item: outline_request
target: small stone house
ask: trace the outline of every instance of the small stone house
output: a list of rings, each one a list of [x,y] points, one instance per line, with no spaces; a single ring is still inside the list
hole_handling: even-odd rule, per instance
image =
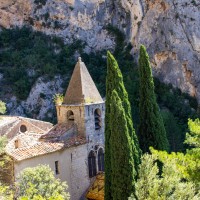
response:
[[[66,181],[69,187],[68,189],[71,196],[71,200],[85,199],[85,196],[90,186],[98,173],[104,171],[104,126],[105,104],[96,87],[84,63],[79,59],[73,73],[62,104],[56,106],[58,123],[54,126],[50,123],[21,117],[13,117],[5,116],[0,122],[0,135],[5,135],[8,137],[9,141],[6,148],[6,152],[13,160],[12,174],[14,180],[18,173],[25,168],[37,166],[39,164],[48,164],[54,172],[56,178],[60,178],[62,181]]]

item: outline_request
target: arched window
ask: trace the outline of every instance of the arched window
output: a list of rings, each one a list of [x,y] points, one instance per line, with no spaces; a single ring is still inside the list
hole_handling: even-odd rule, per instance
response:
[[[100,109],[96,109],[94,112],[95,127],[95,130],[99,130],[101,127],[101,113]]]
[[[97,172],[96,167],[96,156],[94,152],[95,151],[91,151],[89,154],[88,159],[89,175],[90,178],[94,176],[96,176]]]
[[[104,171],[104,152],[102,148],[101,147],[98,151],[98,170],[100,171]]]
[[[72,121],[74,121],[74,114],[70,109],[67,113],[67,120]]]

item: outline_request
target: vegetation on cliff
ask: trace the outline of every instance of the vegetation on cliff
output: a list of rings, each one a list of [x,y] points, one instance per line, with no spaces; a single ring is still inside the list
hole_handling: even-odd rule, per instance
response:
[[[2,101],[0,99],[0,114],[5,114],[6,112],[6,104]]]
[[[0,73],[3,74],[3,79],[1,79],[0,90],[0,99],[6,102],[6,98],[10,98],[14,93],[17,97],[17,100],[20,101],[27,98],[33,85],[40,76],[46,77],[47,81],[51,79],[57,74],[61,74],[65,83],[61,86],[66,89],[68,82],[68,76],[69,78],[76,62],[75,54],[80,54],[88,69],[102,96],[105,96],[106,57],[106,51],[92,52],[88,54],[83,51],[84,47],[84,43],[80,41],[75,41],[71,44],[67,45],[59,38],[45,35],[40,32],[33,32],[30,28],[24,27],[23,28],[5,29],[0,32]],[[158,79],[154,79],[155,87],[155,91],[158,103],[160,107],[170,144],[170,150],[177,151],[184,150],[186,146],[183,144],[185,137],[185,133],[187,130],[187,119],[190,118],[194,119],[198,117],[198,105],[196,99],[186,94],[181,93],[179,89],[174,88],[170,85],[163,84]],[[106,27],[107,31],[115,37],[116,47],[113,53],[117,60],[124,78],[124,84],[129,95],[129,99],[132,109],[132,115],[136,131],[138,133],[139,113],[139,74],[137,65],[130,53],[131,45],[126,42],[122,33],[117,29],[111,26]],[[28,117],[33,117],[33,113],[29,113]],[[173,126],[171,126],[171,121],[173,121]],[[9,115],[9,107],[7,112]],[[40,94],[44,96],[46,94]]]

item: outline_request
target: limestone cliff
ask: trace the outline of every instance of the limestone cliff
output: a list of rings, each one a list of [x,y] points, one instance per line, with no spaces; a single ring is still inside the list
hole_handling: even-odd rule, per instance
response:
[[[132,42],[134,46],[134,51],[136,54],[140,43],[145,44],[150,55],[154,71],[154,75],[160,78],[160,80],[179,88],[183,91],[197,97],[198,101],[200,100],[200,88],[199,79],[200,72],[199,68],[200,62],[200,2],[196,1],[180,0],[147,0],[142,3],[144,10],[143,15],[136,37],[132,38]]]
[[[110,48],[114,47],[114,39],[106,31],[105,26],[111,24],[117,27],[125,33],[127,41],[131,41],[133,45],[132,54],[137,58],[140,43],[146,45],[152,64],[154,75],[162,81],[169,83],[194,96],[200,101],[200,71],[199,67],[200,63],[200,2],[197,0],[108,0],[0,0],[0,27],[12,28],[14,26],[21,26],[25,24],[29,24],[36,30],[44,31],[47,34],[55,34],[63,38],[67,43],[71,43],[75,39],[80,39],[87,42],[87,46],[85,51],[90,51]]]

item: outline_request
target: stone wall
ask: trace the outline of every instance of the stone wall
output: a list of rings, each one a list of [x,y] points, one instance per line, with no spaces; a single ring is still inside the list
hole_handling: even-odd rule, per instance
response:
[[[85,120],[86,134],[86,138],[88,142],[88,144],[90,149],[95,149],[95,146],[103,146],[104,148],[104,132],[105,126],[104,122],[105,114],[105,104],[104,102],[102,103],[90,104],[86,104],[85,107]],[[101,113],[100,120],[101,118],[101,128],[97,130],[95,130],[95,118],[94,114],[96,109],[99,109]]]
[[[79,134],[83,136],[85,136],[85,128],[84,111],[84,106],[82,105],[59,105],[56,107],[57,111],[57,115],[58,123],[64,123],[68,126],[72,125],[73,123],[76,124],[78,133]],[[74,115],[74,121],[68,119],[67,115],[68,111],[72,111]]]

